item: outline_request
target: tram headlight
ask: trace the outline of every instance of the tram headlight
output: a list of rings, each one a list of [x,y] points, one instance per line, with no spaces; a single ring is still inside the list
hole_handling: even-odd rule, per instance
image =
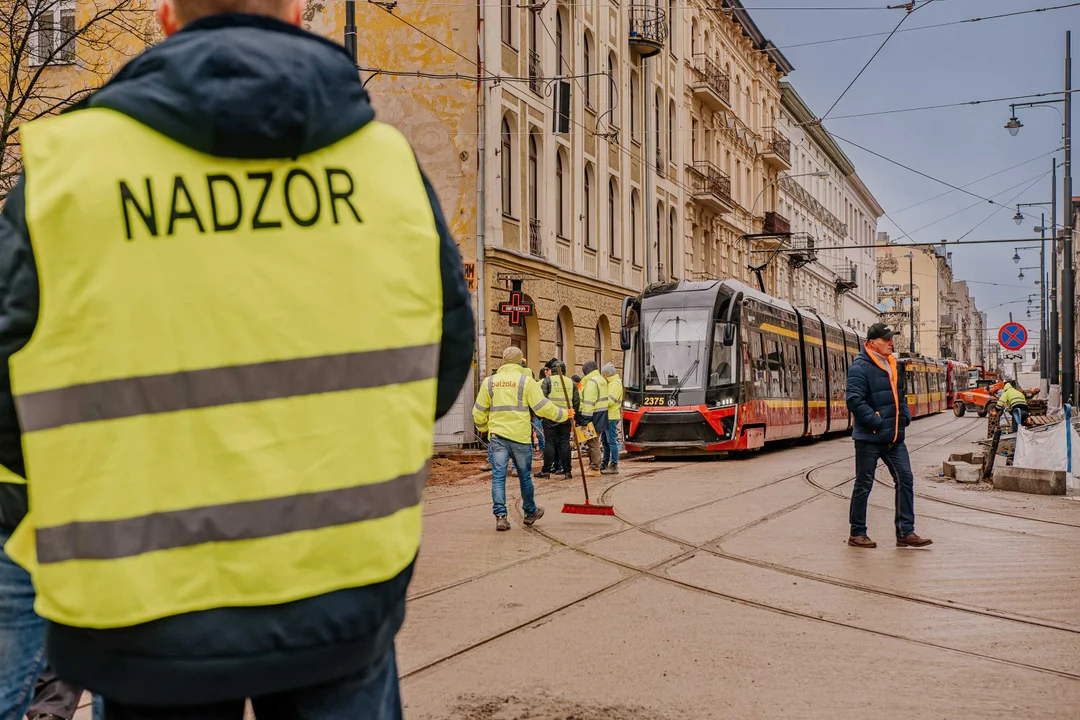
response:
[[[623,401],[623,408],[632,411],[636,411],[640,409],[640,405],[629,401]]]
[[[716,402],[714,405],[715,407],[720,408],[731,407],[735,405],[735,400],[731,398],[726,398]]]

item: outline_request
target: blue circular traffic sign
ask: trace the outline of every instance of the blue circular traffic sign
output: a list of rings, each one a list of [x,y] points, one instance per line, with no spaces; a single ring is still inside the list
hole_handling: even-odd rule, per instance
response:
[[[1004,348],[1008,350],[1020,350],[1026,345],[1028,338],[1028,334],[1026,328],[1019,323],[1013,322],[1009,322],[1000,328],[998,336],[999,344]]]

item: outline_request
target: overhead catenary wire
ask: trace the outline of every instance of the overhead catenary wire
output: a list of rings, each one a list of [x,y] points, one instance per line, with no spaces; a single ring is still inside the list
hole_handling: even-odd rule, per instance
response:
[[[827,118],[832,111],[837,106],[880,53],[906,20],[917,11],[935,2],[935,0],[928,0],[919,5],[913,6],[908,10],[870,58],[866,62],[840,95],[833,103],[821,118],[823,120]]]
[[[1039,98],[1057,95],[1065,95],[1065,91],[1053,91],[1041,93],[1004,97],[975,100],[907,108],[902,108],[845,115],[837,115],[830,118],[832,120],[859,118],[931,110],[978,105],[982,104]],[[1080,89],[1073,89],[1071,93],[1080,92]],[[815,121],[809,121],[801,124],[808,124]]]

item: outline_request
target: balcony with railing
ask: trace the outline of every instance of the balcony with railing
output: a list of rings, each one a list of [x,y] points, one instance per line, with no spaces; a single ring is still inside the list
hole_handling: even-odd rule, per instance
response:
[[[696,161],[689,167],[694,201],[715,212],[720,214],[733,212],[735,204],[731,196],[731,179],[716,166],[709,161]]]
[[[631,49],[635,51],[642,57],[650,57],[661,52],[667,39],[669,31],[668,22],[665,11],[650,4],[637,3],[629,5],[629,42]]]
[[[543,95],[542,79],[542,68],[540,56],[533,50],[529,50],[528,68],[529,86],[532,92],[538,95]]]
[[[761,154],[765,163],[778,170],[785,171],[791,169],[791,145],[790,140],[775,128],[765,128],[765,133],[759,144],[761,148]]]
[[[540,257],[544,257],[540,220],[537,218],[529,218],[529,251],[533,256]]]
[[[790,251],[788,254],[788,261],[795,270],[817,260],[816,239],[812,234],[805,232],[793,233],[790,238]]]
[[[858,287],[858,267],[852,264],[835,267],[833,268],[836,278],[836,290],[838,294],[843,294]]]
[[[695,98],[714,110],[731,110],[730,97],[730,78],[724,73],[716,62],[703,53],[698,53],[693,56],[693,75],[691,83],[691,88]]]
[[[790,220],[784,216],[777,212],[765,212],[762,233],[769,235],[782,235],[791,233]]]

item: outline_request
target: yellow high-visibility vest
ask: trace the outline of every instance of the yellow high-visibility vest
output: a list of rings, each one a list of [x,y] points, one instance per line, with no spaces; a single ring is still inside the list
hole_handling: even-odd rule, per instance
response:
[[[996,404],[997,408],[1007,408],[1011,409],[1016,405],[1022,404],[1026,405],[1028,401],[1026,396],[1020,391],[1016,389],[1011,385],[1007,384],[1001,393]]]
[[[414,560],[420,542],[422,494],[431,456],[442,311],[438,232],[415,156],[402,135],[376,122],[326,148],[292,159],[230,159],[201,154],[109,109],[90,109],[25,124],[20,129],[26,173],[26,212],[40,282],[41,310],[34,336],[9,363],[26,458],[31,513],[15,546],[17,559],[33,573],[39,614],[60,624],[109,629],[211,608],[278,604],[392,579]]]
[[[584,423],[595,413],[608,410],[608,382],[601,374],[599,370],[594,370],[583,378],[583,386],[580,405]]]
[[[501,366],[496,373],[482,383],[473,408],[474,423],[479,431],[519,443],[527,444],[532,442],[532,428],[530,410],[538,416],[559,423],[568,420],[568,411],[544,396],[540,384],[519,364],[509,363]]]
[[[609,402],[608,413],[609,420],[619,420],[621,416],[622,405],[624,396],[624,389],[621,380],[617,374],[607,378],[608,386],[608,398]]]
[[[549,378],[550,386],[550,390],[548,397],[551,401],[560,407],[565,409],[569,407],[567,400],[573,401],[574,386],[571,380],[563,375],[553,375]]]

